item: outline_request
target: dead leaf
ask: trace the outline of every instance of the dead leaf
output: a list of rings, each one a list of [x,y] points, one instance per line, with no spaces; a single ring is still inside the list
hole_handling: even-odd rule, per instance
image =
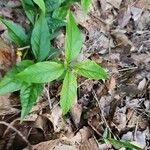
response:
[[[112,6],[105,0],[99,0],[100,2],[102,11],[105,11],[112,8]]]
[[[121,139],[123,140],[132,141],[133,141],[134,136],[133,138],[134,134],[133,133],[129,131],[130,132],[128,132],[125,134],[123,134]]]
[[[4,31],[5,28],[4,27],[1,23],[0,26],[0,35],[2,31]]]
[[[116,87],[117,82],[116,84],[116,78],[113,76],[111,76],[108,84],[108,89],[110,94],[113,94]]]
[[[10,69],[10,67],[14,64],[16,60],[16,56],[14,55],[16,55],[13,48],[5,42],[4,41],[1,37],[0,39],[0,76],[9,69]]]
[[[108,143],[103,143],[105,144],[99,144],[99,150],[107,150],[113,147],[112,146],[112,145]]]
[[[94,138],[88,138],[90,139],[86,140],[80,145],[79,150],[99,150],[98,144],[95,140]]]
[[[129,45],[130,50],[133,49],[134,49],[134,45],[133,44],[125,34],[123,30],[121,30],[117,29],[119,30],[113,30],[112,29],[111,34],[115,39],[116,41],[118,46],[123,47],[121,48],[128,46]]]
[[[122,0],[106,0],[107,2],[108,3],[115,7],[115,8],[119,9],[121,4]]]
[[[150,10],[150,1],[148,0],[138,0],[137,2],[136,0],[135,7],[137,7],[141,9],[146,9]]]
[[[74,122],[76,127],[78,127],[80,122],[82,111],[82,106],[79,104],[77,103],[73,105],[70,111],[70,114]]]
[[[78,131],[75,135],[71,134],[67,137],[65,136],[60,139],[62,143],[63,142],[65,144],[74,145],[76,143],[82,143],[87,140],[92,136],[92,132],[90,128],[89,127],[85,127],[85,125],[83,128]]]
[[[118,23],[121,28],[125,27],[128,23],[131,18],[131,11],[130,7],[126,7],[128,8],[124,8],[120,9],[118,17]]]
[[[142,91],[145,87],[147,82],[146,78],[142,78],[144,79],[140,81],[138,85],[138,90]]]
[[[33,148],[32,146],[33,150],[54,150],[55,147],[59,144],[59,140],[52,140],[50,141],[42,142],[38,144],[33,146]]]
[[[10,107],[11,106],[9,98],[10,96],[10,94],[7,94],[3,96],[0,96],[0,107],[1,109],[6,107]]]
[[[113,123],[116,123],[114,124],[118,127],[117,128],[119,131],[124,129],[126,126],[127,122],[126,113],[125,115],[126,107],[123,108],[117,108],[115,114],[114,113]]]
[[[143,9],[138,8],[134,7],[131,7],[131,9],[132,17],[134,21],[138,21],[142,14],[143,10]]]
[[[138,144],[141,148],[145,148],[146,144],[146,136],[145,131],[137,131],[136,133],[135,131],[134,138],[134,139]]]

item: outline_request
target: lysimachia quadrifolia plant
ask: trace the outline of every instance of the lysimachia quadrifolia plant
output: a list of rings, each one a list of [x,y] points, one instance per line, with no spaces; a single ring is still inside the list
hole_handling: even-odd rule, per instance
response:
[[[74,18],[71,12],[69,10],[68,12],[68,19],[66,27],[65,46],[65,58],[64,63],[51,61],[40,62],[30,66],[20,73],[15,76],[15,79],[19,80],[21,82],[25,82],[29,84],[41,84],[45,83],[50,82],[63,76],[64,76],[63,84],[61,92],[60,101],[60,105],[64,115],[68,112],[77,96],[77,75],[80,75],[86,77],[90,79],[100,80],[101,79],[107,79],[107,74],[103,68],[102,68],[97,64],[93,61],[89,60],[82,61],[80,62],[76,62],[78,56],[80,52],[82,45],[81,33],[75,22]]]
[[[65,59],[63,63],[58,61],[49,61],[39,62],[34,64],[31,60],[24,60],[16,65],[13,69],[8,72],[0,83],[0,94],[3,94],[20,90],[20,97],[22,109],[21,116],[22,121],[29,112],[36,101],[42,90],[43,84],[57,79],[64,78],[61,92],[60,101],[60,105],[62,109],[64,116],[68,112],[77,96],[77,76],[80,75],[92,79],[98,80],[103,79],[107,79],[107,74],[104,69],[97,64],[93,61],[89,60],[78,62],[77,58],[80,52],[82,45],[81,33],[79,29],[71,12],[68,11],[66,30],[65,43]]]

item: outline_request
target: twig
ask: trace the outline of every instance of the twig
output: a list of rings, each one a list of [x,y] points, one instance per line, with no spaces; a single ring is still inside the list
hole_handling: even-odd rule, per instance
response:
[[[99,107],[101,112],[101,115],[105,124],[109,131],[109,132],[113,134],[104,116],[104,114],[99,102],[98,98],[94,90],[92,90],[92,92],[96,101],[97,101]]]
[[[48,90],[45,86],[44,88],[47,94],[48,101],[50,110],[52,109],[52,105],[49,92],[49,82],[48,85]]]
[[[11,125],[3,121],[0,121],[0,124],[2,124],[8,127],[8,130],[10,128],[11,129],[17,133],[28,145],[31,145],[28,140],[27,140],[25,136],[23,136],[23,134],[18,130]]]
[[[139,67],[128,67],[130,68],[126,68],[118,70],[120,72],[131,70],[137,69]]]
[[[16,50],[21,51],[27,49],[31,48],[29,47],[31,46],[27,46],[19,48]]]
[[[78,85],[78,88],[83,85],[90,80],[88,79],[85,80],[85,81]]]

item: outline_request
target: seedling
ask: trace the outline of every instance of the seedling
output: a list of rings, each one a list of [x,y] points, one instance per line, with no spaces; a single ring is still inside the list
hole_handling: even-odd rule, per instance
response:
[[[76,24],[72,13],[68,10],[68,19],[66,27],[65,46],[65,59],[63,63],[54,61],[49,61],[39,62],[35,64],[31,61],[25,60],[16,65],[12,70],[8,72],[4,78],[0,83],[0,94],[2,94],[15,91],[20,90],[20,97],[22,109],[21,118],[22,119],[27,115],[36,101],[37,98],[40,94],[44,83],[50,82],[64,76],[63,84],[61,92],[60,103],[64,116],[68,112],[77,96],[77,75],[81,75],[90,79],[97,79],[95,80],[103,79],[107,79],[107,74],[104,69],[103,69],[97,64],[93,61],[89,60],[78,62],[76,61],[81,49],[82,45],[81,34]]]
[[[79,30],[72,14],[69,9],[72,3],[76,2],[76,0],[62,1],[49,1],[45,0],[45,4],[43,0],[39,1],[35,0],[21,0],[22,5],[27,16],[31,23],[32,34],[26,34],[25,30],[20,26],[11,21],[0,18],[1,22],[6,25],[10,37],[13,42],[20,47],[21,46],[31,45],[32,52],[34,56],[36,63],[30,60],[24,60],[17,64],[13,69],[8,72],[0,83],[0,94],[3,94],[20,90],[20,97],[22,109],[21,116],[22,121],[29,112],[36,101],[42,90],[43,84],[60,78],[64,78],[61,92],[60,103],[64,115],[68,112],[77,96],[77,75],[81,75],[88,78],[97,80],[102,79],[106,79],[107,75],[105,71],[98,65],[94,61],[86,60],[81,62],[77,62],[77,58],[80,52],[82,45],[81,34]],[[49,61],[45,61],[54,50],[50,45],[50,41],[54,35],[55,31],[63,25],[65,23],[66,27],[65,48],[65,57],[64,62]],[[81,4],[84,11],[87,12],[88,7],[90,3],[90,0],[81,0]],[[68,17],[67,23],[63,22],[65,20],[67,13]],[[49,26],[53,25],[50,29]]]

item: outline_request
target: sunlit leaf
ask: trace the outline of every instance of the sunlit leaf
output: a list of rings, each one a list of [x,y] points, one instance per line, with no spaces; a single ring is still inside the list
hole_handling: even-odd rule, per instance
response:
[[[20,25],[15,23],[12,21],[0,18],[0,21],[7,27],[8,31],[8,33],[12,41],[19,46],[24,46],[27,42],[28,38],[24,30]]]
[[[38,60],[36,61],[41,61],[45,59],[46,59],[46,56],[47,58],[50,50],[50,35],[48,25],[45,17],[42,13],[39,18],[36,22],[34,28],[32,32],[31,40],[32,50],[34,54],[36,59]]]
[[[44,0],[33,0],[35,4],[37,4],[43,13],[44,15],[46,12],[46,10]]]
[[[42,90],[42,86],[43,88],[42,84],[35,84],[27,85],[29,84],[24,84],[25,85],[21,88],[20,95],[21,105],[22,109],[21,112],[21,119],[22,121],[25,117],[30,111],[32,107],[35,103]]]
[[[81,5],[85,13],[88,11],[89,6],[91,2],[91,0],[81,0]]]
[[[89,60],[86,60],[75,64],[75,66],[74,66],[76,71],[77,71],[78,74],[88,78],[91,79],[99,80],[100,79],[107,79],[107,74],[105,70],[93,61]]]
[[[20,90],[23,84],[24,83],[20,82],[16,79],[14,79],[14,76],[18,73],[22,71],[26,68],[33,64],[33,62],[29,60],[25,60],[19,63],[9,71],[7,73],[4,78],[0,81],[0,93],[1,95],[4,94],[17,91]]]
[[[65,45],[65,58],[68,63],[73,60],[79,55],[82,45],[81,34],[79,28],[78,28],[74,18],[70,11],[69,11],[68,15],[68,19],[66,29]]]
[[[44,62],[40,62],[33,65],[27,68],[22,72],[17,75],[16,74],[16,79],[20,79],[18,80],[23,81],[30,83],[43,83],[50,82],[58,78],[62,75],[64,71],[64,67],[63,64],[62,64],[55,62],[50,62],[46,61]]]
[[[77,81],[76,76],[73,72],[69,71],[67,71],[67,72],[64,79],[62,88],[61,93],[60,104],[64,115],[68,112],[72,105],[75,100],[75,99],[77,96]]]

